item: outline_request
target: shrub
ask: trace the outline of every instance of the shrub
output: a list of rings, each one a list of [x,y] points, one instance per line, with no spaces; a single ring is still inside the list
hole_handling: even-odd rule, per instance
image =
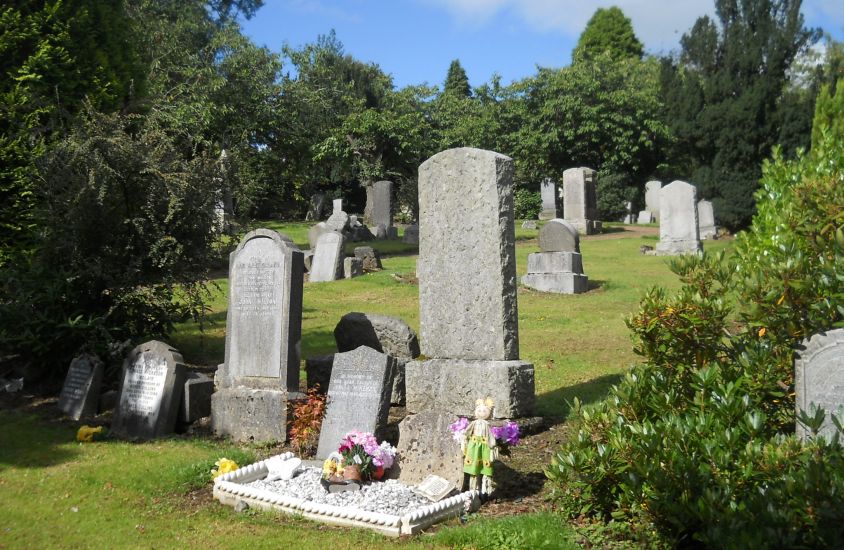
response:
[[[529,219],[527,220],[537,219],[542,207],[542,201],[540,193],[527,190],[528,189],[516,189],[514,195],[514,213],[516,219]]]
[[[793,350],[805,337],[840,324],[844,315],[844,188],[844,145],[829,136],[814,151],[788,163],[777,153],[764,165],[762,186],[757,195],[758,212],[750,229],[737,238],[734,257],[712,256],[679,258],[670,265],[684,284],[673,297],[655,288],[643,298],[640,311],[629,320],[637,351],[647,362],[632,369],[603,402],[576,410],[582,424],[577,434],[558,451],[546,473],[555,484],[555,497],[567,514],[623,520],[657,528],[662,535],[680,544],[702,543],[713,547],[830,546],[844,545],[844,453],[838,439],[799,441],[794,435]]]
[[[629,176],[625,174],[611,173],[607,174],[598,174],[596,189],[597,201],[598,219],[609,221],[617,221],[622,219],[627,213],[626,202],[633,201],[636,197],[636,190],[631,184]]]

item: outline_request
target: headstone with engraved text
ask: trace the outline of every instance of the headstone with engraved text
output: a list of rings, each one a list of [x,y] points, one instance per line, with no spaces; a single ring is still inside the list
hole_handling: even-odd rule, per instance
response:
[[[97,413],[104,367],[101,361],[95,356],[88,354],[83,354],[73,359],[68,370],[60,396],[58,406],[65,414],[74,420],[78,420],[83,417],[92,416]]]

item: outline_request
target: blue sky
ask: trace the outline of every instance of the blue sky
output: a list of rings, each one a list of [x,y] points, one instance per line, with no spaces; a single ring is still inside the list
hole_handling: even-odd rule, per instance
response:
[[[697,16],[714,13],[714,2],[689,0],[619,0],[615,1],[573,0],[265,0],[265,4],[250,21],[243,22],[244,32],[258,44],[277,52],[285,42],[295,47],[317,40],[317,36],[335,30],[347,53],[362,61],[375,63],[392,76],[396,87],[425,83],[441,86],[451,60],[458,58],[467,72],[472,86],[482,85],[497,71],[504,84],[534,74],[536,66],[561,67],[569,64],[571,51],[587,21],[598,7],[619,6],[632,21],[636,33],[649,53],[666,53],[677,48],[680,36],[691,27]],[[844,0],[804,0],[802,9],[808,25],[821,27],[837,40],[844,40]]]

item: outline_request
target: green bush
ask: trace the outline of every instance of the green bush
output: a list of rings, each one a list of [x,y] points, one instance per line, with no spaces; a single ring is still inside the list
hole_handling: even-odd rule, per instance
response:
[[[526,189],[516,189],[514,195],[514,211],[516,219],[525,219],[530,220],[537,219],[542,207],[542,200],[539,192],[530,191]]]
[[[844,450],[837,439],[800,441],[794,435],[793,349],[805,338],[839,324],[844,316],[844,202],[844,144],[828,135],[819,147],[789,163],[778,154],[764,165],[762,186],[757,195],[758,212],[749,231],[738,236],[733,257],[713,256],[679,258],[671,266],[683,285],[673,297],[656,288],[645,295],[639,312],[628,320],[637,351],[647,362],[632,369],[603,402],[577,410],[581,425],[578,433],[560,449],[545,472],[555,485],[555,496],[565,513],[620,520],[654,528],[677,544],[735,548],[783,546],[837,547],[844,543]]]
[[[632,185],[629,176],[625,174],[611,173],[598,175],[596,189],[597,201],[598,219],[608,221],[619,221],[627,214],[626,202],[633,201],[636,197],[636,190]]]

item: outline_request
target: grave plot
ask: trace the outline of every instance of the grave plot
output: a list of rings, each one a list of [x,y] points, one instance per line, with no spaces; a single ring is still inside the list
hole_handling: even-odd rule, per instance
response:
[[[393,537],[414,534],[434,524],[476,509],[480,502],[477,491],[468,491],[434,502],[414,491],[414,487],[395,480],[365,484],[360,491],[330,493],[320,484],[321,468],[306,467],[290,480],[266,481],[269,471],[268,462],[276,458],[283,460],[293,458],[293,453],[286,453],[249,465],[216,478],[213,489],[213,496],[223,504],[237,507],[241,505],[303,516],[309,519],[335,525],[367,528]]]

